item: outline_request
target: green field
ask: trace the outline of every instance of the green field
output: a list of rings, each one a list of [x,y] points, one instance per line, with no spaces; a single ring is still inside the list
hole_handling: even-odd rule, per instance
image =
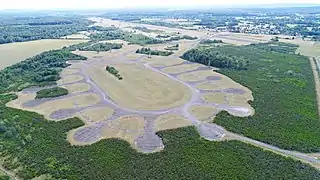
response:
[[[76,44],[81,42],[85,42],[87,40],[62,40],[58,39],[52,40],[48,39],[46,40],[41,40],[25,42],[17,43],[4,44],[0,45],[0,70],[22,61],[26,59],[27,58],[34,56],[45,51],[51,50],[54,49],[59,49],[65,46]]]
[[[220,72],[230,77],[236,81],[252,90],[254,99],[251,103],[255,110],[255,116],[244,118],[239,118],[229,115],[224,112],[219,114],[215,122],[231,131],[286,149],[304,152],[320,152],[320,123],[318,114],[315,87],[313,77],[308,57],[293,54],[297,46],[285,44],[267,45],[260,44],[255,46],[251,45],[238,47],[232,46],[226,46],[216,47],[215,50],[224,53],[249,59],[250,63],[247,70],[238,71],[230,69],[221,69]]]

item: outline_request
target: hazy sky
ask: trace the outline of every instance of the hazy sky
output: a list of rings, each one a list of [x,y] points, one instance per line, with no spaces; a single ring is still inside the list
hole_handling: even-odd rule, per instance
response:
[[[228,6],[242,4],[240,5],[249,4],[263,4],[286,3],[316,3],[320,4],[319,0],[265,0],[261,1],[257,0],[1,0],[0,9],[41,9],[64,8],[68,8],[83,9],[92,8],[96,9],[119,8],[145,7],[177,7],[191,7],[209,5],[224,5]]]

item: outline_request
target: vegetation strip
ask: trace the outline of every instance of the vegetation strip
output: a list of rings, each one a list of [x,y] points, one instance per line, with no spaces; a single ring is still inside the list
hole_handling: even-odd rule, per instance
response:
[[[37,92],[36,95],[36,99],[49,98],[57,97],[61,96],[66,95],[68,94],[68,90],[64,88],[60,87],[52,87],[54,88],[43,89]]]
[[[151,55],[162,56],[168,56],[173,54],[173,52],[171,51],[166,51],[152,50],[149,48],[140,48],[142,49],[138,49],[136,52],[136,53],[143,54]]]

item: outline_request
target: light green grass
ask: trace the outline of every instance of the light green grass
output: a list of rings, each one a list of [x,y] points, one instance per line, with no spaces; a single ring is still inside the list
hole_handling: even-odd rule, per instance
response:
[[[15,43],[4,44],[0,45],[0,70],[10,66],[14,64],[24,60],[29,57],[36,55],[45,51],[55,49],[59,49],[65,46],[76,44],[81,42],[85,42],[87,40],[72,40],[52,39],[48,39],[44,40],[31,41],[27,42]]]

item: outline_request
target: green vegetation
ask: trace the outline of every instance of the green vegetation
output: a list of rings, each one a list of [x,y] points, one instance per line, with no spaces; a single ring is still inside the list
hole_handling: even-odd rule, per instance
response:
[[[156,38],[168,38],[172,36],[169,35],[157,35]]]
[[[129,42],[133,44],[143,45],[150,44],[154,44],[163,43],[163,41],[140,34],[136,34],[123,31],[121,29],[112,27],[110,28],[108,28],[96,27],[97,33],[91,35],[90,38],[93,40],[99,41],[104,40],[111,40],[120,39]]]
[[[112,49],[120,49],[122,48],[122,44],[112,43],[95,43],[91,45],[84,47],[78,49],[81,51],[95,51],[99,52],[104,51],[108,51]]]
[[[245,70],[249,67],[249,63],[248,59],[247,59],[242,56],[234,56],[227,53],[221,52],[213,48],[198,48],[196,49],[192,49],[183,54],[181,58],[192,62],[196,62],[202,64],[219,68],[225,68],[239,70]]]
[[[59,97],[60,96],[66,95],[68,94],[68,90],[64,88],[60,87],[52,87],[54,88],[43,89],[37,92],[36,95],[36,99],[47,98]]]
[[[212,44],[223,43],[223,41],[222,40],[218,40],[214,39],[215,40],[205,39],[207,40],[203,40],[199,43],[202,44]]]
[[[118,78],[118,80],[122,80],[123,79],[119,73],[119,71],[115,68],[110,66],[106,66],[106,70],[110,73],[114,75],[114,76]]]
[[[85,60],[88,58],[70,53],[76,46],[76,45],[65,48],[61,50],[54,50],[48,51],[27,59],[10,67],[6,68],[0,72],[0,92],[18,91],[31,86],[42,86],[55,84],[55,80],[56,81],[60,79],[59,71],[60,73],[61,69],[67,67],[68,65],[65,61],[72,60]]]
[[[138,30],[143,32],[150,33],[161,33],[164,31],[158,30],[153,30],[145,27],[137,26],[136,27],[132,27],[132,29]]]
[[[175,51],[179,50],[179,44],[177,44],[175,45],[166,47],[165,50],[170,51]]]
[[[307,165],[252,146],[238,141],[212,142],[201,139],[194,127],[189,127],[157,133],[164,140],[165,150],[159,153],[147,154],[137,153],[127,142],[116,139],[103,140],[90,146],[71,146],[66,140],[66,132],[85,124],[77,118],[56,122],[48,121],[36,113],[5,107],[5,103],[15,97],[14,95],[0,95],[0,153],[5,158],[4,166],[11,170],[19,167],[18,174],[22,179],[29,179],[44,174],[50,174],[53,179],[68,179],[72,180],[93,179],[196,179],[200,177],[204,179],[243,179],[254,180],[258,178],[263,179],[320,179],[320,172]]]
[[[151,55],[164,56],[168,56],[173,54],[173,52],[171,51],[166,51],[152,50],[149,48],[142,48],[140,49],[139,49],[135,52],[137,53]]]
[[[0,44],[15,42],[21,42],[34,40],[45,39],[57,39],[63,36],[71,35],[80,31],[85,31],[89,29],[88,26],[90,23],[89,21],[76,17],[54,17],[47,16],[43,17],[27,17],[18,19],[17,17],[6,17],[0,18]]]
[[[236,71],[232,69],[221,69],[220,72],[228,76],[237,82],[251,89],[254,97],[254,101],[250,102],[255,110],[255,116],[244,118],[235,117],[230,115],[225,112],[219,114],[215,121],[218,124],[231,131],[286,149],[304,152],[320,152],[320,123],[318,114],[314,81],[313,76],[308,58],[303,56],[293,54],[294,50],[292,45],[281,43],[265,44],[259,44],[244,46],[223,46],[214,48],[214,51],[233,56],[242,57],[249,60],[250,64],[245,71]],[[279,53],[283,51],[288,53]]]
[[[188,35],[184,35],[182,36],[175,36],[171,37],[167,40],[165,41],[169,42],[171,41],[186,40],[196,40],[197,38],[198,37],[193,37]]]
[[[0,175],[0,180],[10,180],[10,177],[6,175]]]

